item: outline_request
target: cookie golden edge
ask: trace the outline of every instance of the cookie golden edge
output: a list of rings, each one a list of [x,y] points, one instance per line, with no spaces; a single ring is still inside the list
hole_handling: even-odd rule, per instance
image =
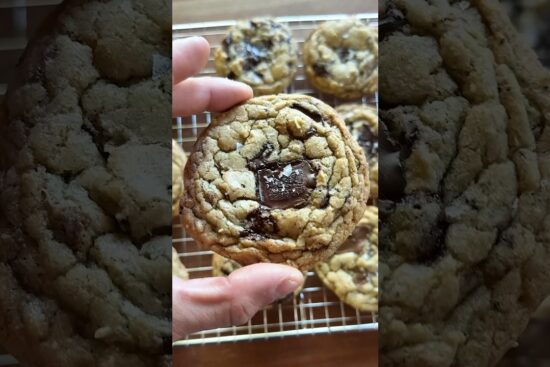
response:
[[[184,184],[187,188],[184,194],[181,217],[187,233],[201,246],[207,248],[224,257],[229,258],[242,265],[264,262],[270,263],[275,262],[290,265],[302,271],[312,269],[315,264],[331,256],[349,236],[362,217],[365,210],[370,188],[368,166],[362,149],[351,136],[346,127],[344,122],[334,109],[318,99],[309,96],[297,94],[280,94],[256,97],[248,101],[249,104],[273,103],[279,100],[290,100],[294,102],[305,101],[312,103],[338,128],[349,145],[356,160],[360,162],[358,166],[359,174],[363,181],[363,185],[357,185],[353,190],[352,195],[360,198],[352,211],[352,219],[342,230],[335,234],[331,245],[315,253],[315,257],[310,253],[292,260],[287,259],[283,261],[277,262],[269,258],[269,253],[251,247],[237,251],[227,251],[224,245],[220,245],[216,234],[211,231],[206,231],[201,219],[196,218],[191,208],[195,205],[194,200],[195,192],[191,182],[195,167],[200,143],[210,130],[231,120],[243,107],[240,105],[216,117],[212,122],[199,136],[184,171]]]
[[[180,213],[180,205],[184,190],[183,175],[184,170],[187,160],[186,154],[180,146],[175,140],[172,140],[172,216],[177,217]]]

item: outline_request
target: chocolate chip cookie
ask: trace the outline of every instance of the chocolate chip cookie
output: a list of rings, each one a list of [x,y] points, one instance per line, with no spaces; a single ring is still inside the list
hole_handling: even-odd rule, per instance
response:
[[[379,189],[380,227],[379,257],[382,289],[380,302],[381,362],[382,366],[493,366],[515,342],[540,302],[549,291],[550,230],[550,128],[550,72],[540,65],[535,54],[519,36],[497,1],[396,1],[386,1],[380,21],[380,175]]]
[[[372,94],[377,90],[378,78],[378,36],[376,28],[367,25],[361,21],[353,18],[349,19],[325,22],[309,36],[304,45],[303,51],[306,75],[313,86],[323,92],[331,94],[344,99],[351,99]]]
[[[315,265],[316,273],[326,286],[333,291],[341,300],[360,311],[376,311],[378,307],[378,208],[374,206],[368,206],[363,217],[352,234],[338,250],[335,254],[326,261]]]
[[[179,256],[177,252],[173,247],[172,249],[172,273],[173,275],[182,279],[187,280],[189,277],[187,270],[181,261],[180,262]]]
[[[218,117],[199,137],[185,169],[185,191],[182,212],[186,230],[198,242],[223,256],[230,258],[243,265],[259,262],[286,263],[303,271],[331,255],[351,233],[363,213],[368,195],[368,167],[362,150],[349,134],[342,120],[331,107],[312,97],[300,95],[279,95],[255,98]]]
[[[227,276],[237,269],[241,268],[240,264],[232,260],[219,255],[214,253],[212,257],[212,272],[213,276]]]
[[[172,215],[175,216],[179,215],[180,209],[180,204],[184,189],[183,182],[183,172],[187,161],[187,157],[185,153],[180,146],[176,141],[172,140]]]
[[[53,17],[29,43],[17,67],[13,83],[8,86],[6,99],[7,119],[0,128],[0,344],[24,366],[171,366],[171,299],[170,234],[172,222],[170,196],[170,137],[171,72],[152,74],[160,58],[169,59],[171,51],[170,3],[166,1],[69,1],[63,3]]]
[[[378,198],[378,113],[375,107],[357,104],[345,104],[337,107],[336,110],[344,120],[345,123],[352,136],[359,144],[363,149],[366,156],[369,167],[370,190],[369,203],[375,203]]]
[[[256,18],[248,21],[240,21],[229,29],[228,33],[215,53],[215,65],[217,73],[224,77],[246,83],[252,87],[256,96],[261,95],[274,94],[282,92],[290,85],[297,69],[298,48],[288,27],[269,18]]]

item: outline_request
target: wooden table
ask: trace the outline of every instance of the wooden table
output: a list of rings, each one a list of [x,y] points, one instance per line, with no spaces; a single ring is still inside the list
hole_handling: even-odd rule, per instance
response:
[[[174,348],[174,367],[279,367],[309,366],[322,367],[332,367],[336,366],[349,367],[365,367],[378,366],[378,335],[374,332],[345,333],[300,337],[293,337],[264,341],[229,343],[215,345]]]

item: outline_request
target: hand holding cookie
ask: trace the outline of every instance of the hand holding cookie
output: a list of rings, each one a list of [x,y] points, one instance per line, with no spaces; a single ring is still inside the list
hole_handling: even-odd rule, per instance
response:
[[[303,284],[303,276],[299,271],[288,266],[272,264],[257,264],[239,269],[227,277],[204,278],[186,281],[173,276],[173,339],[176,340],[190,333],[205,329],[242,324],[254,315],[257,311],[279,299],[283,298]],[[173,43],[173,116],[181,116],[206,111],[223,111],[252,97],[252,89],[242,83],[220,78],[191,78],[207,63],[209,48],[208,42],[202,38],[194,37]]]

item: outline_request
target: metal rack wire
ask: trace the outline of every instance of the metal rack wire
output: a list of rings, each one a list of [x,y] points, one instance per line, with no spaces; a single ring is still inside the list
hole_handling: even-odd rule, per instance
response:
[[[374,330],[378,328],[376,313],[362,313],[349,307],[342,302],[329,290],[325,288],[313,272],[309,272],[304,288],[299,295],[289,300],[269,306],[260,312],[246,325],[215,329],[189,335],[183,340],[175,342],[175,346],[183,346],[286,337],[300,335],[324,334],[347,331]],[[197,278],[211,276],[211,252],[200,247],[185,232],[178,217],[173,224],[173,244],[190,274],[190,278]],[[235,21],[211,22],[187,24],[177,24],[173,26],[173,38],[177,39],[197,35],[205,37],[210,43],[212,49],[218,47],[225,35],[228,26],[233,25]],[[183,118],[175,118],[173,124],[173,138],[179,142],[187,153],[191,150],[198,134],[212,121],[212,115],[208,112]],[[334,15],[289,17],[275,18],[280,22],[287,24],[291,30],[301,49],[305,38],[321,23],[328,20],[342,19],[348,16],[344,14],[332,14]],[[353,101],[343,101],[315,90],[308,83],[304,73],[303,65],[299,63],[297,73],[292,84],[288,88],[287,93],[297,93],[310,95],[320,99],[333,106],[349,102],[378,105],[378,96],[374,95]],[[355,17],[376,28],[378,14],[372,13],[355,14]],[[200,76],[215,75],[213,59],[211,58]]]

